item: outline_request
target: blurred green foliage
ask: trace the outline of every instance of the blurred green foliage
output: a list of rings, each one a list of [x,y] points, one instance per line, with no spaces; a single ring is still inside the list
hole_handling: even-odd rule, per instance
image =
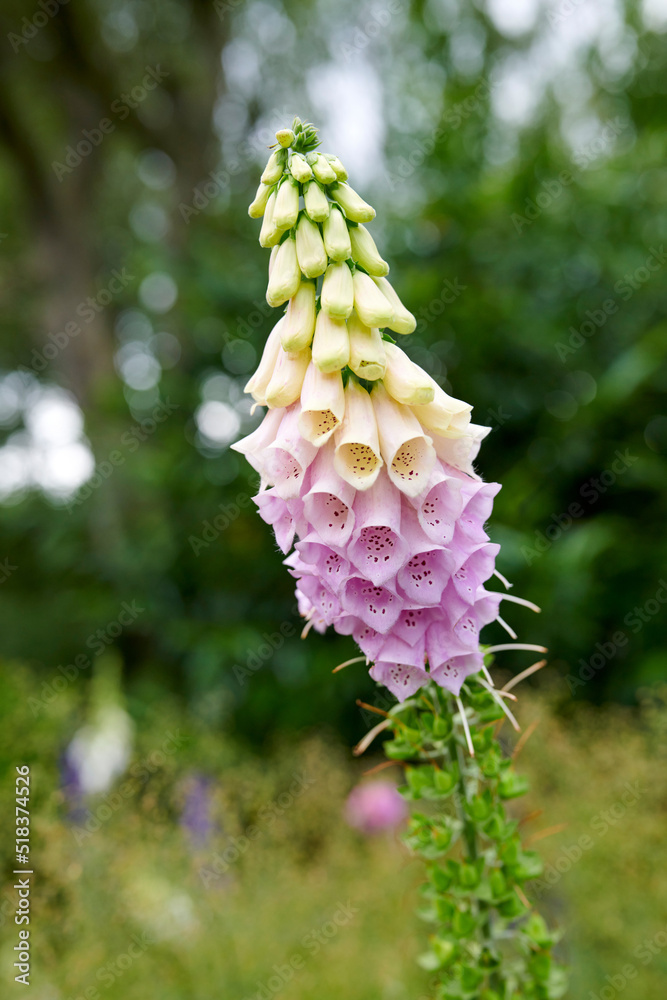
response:
[[[65,6],[32,36],[24,5],[11,0],[2,7],[2,34],[17,36],[0,71],[0,199],[5,267],[0,288],[0,364],[5,373],[32,367],[41,384],[60,384],[79,402],[99,471],[111,467],[68,507],[31,488],[18,493],[2,507],[0,554],[14,570],[1,586],[0,625],[4,654],[34,664],[39,686],[80,655],[90,657],[94,634],[117,620],[124,601],[145,609],[112,640],[124,659],[127,688],[140,700],[177,692],[216,722],[253,739],[325,718],[352,740],[360,733],[353,697],[372,697],[372,685],[359,668],[331,677],[331,667],[353,653],[349,640],[312,636],[302,645],[289,580],[268,530],[254,512],[255,477],[236,454],[203,443],[195,420],[204,390],[232,409],[274,319],[263,302],[267,259],[244,208],[252,197],[270,131],[296,114],[321,122],[327,150],[345,115],[359,128],[357,107],[369,107],[370,163],[350,179],[379,209],[374,231],[399,292],[421,321],[406,349],[457,395],[474,403],[476,420],[494,427],[478,459],[481,474],[503,483],[490,530],[503,547],[498,567],[545,610],[540,620],[519,609],[511,616],[523,639],[548,644],[564,698],[632,700],[636,686],[664,676],[666,619],[660,582],[665,572],[666,333],[665,316],[665,35],[643,24],[639,6],[629,2],[581,39],[545,10],[524,31],[499,27],[483,6],[436,2],[374,6],[299,2],[89,2]],[[133,338],[147,345],[163,368],[158,387],[140,390],[123,383],[117,350]],[[132,277],[99,314],[82,322],[79,306],[124,267]],[[167,311],[142,282],[158,273],[175,281],[179,297]],[[39,359],[72,319],[83,329],[46,363]],[[145,433],[140,425],[162,400],[176,409]],[[564,60],[537,82],[535,65],[549,63],[551,43]],[[95,128],[103,137],[77,162],[76,146]],[[22,441],[21,414],[4,422],[9,443]],[[148,68],[165,75],[158,87],[141,91]],[[523,68],[523,90],[506,84],[516,67]]]

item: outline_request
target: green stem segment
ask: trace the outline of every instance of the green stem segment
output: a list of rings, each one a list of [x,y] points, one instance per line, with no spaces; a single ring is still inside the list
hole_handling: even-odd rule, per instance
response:
[[[550,954],[558,938],[528,901],[524,885],[541,874],[542,864],[537,854],[522,847],[518,823],[507,815],[505,802],[527,792],[527,784],[504,754],[496,735],[496,725],[504,716],[494,697],[474,676],[466,681],[460,694],[476,754],[471,758],[457,702],[431,684],[389,712],[395,737],[384,745],[389,757],[405,763],[405,798],[423,803],[424,811],[413,813],[406,839],[409,847],[425,861],[427,873],[420,916],[435,925],[427,952],[419,958],[421,966],[435,974],[434,997],[438,1000],[556,1000],[566,994],[566,974]]]

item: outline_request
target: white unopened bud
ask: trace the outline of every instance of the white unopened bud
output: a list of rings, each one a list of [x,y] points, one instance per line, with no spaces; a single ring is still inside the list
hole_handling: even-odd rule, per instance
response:
[[[327,267],[327,256],[321,234],[318,225],[310,220],[306,214],[302,214],[296,227],[296,244],[297,256],[300,268],[303,274],[310,278],[314,278],[324,273]]]
[[[248,208],[248,213],[251,218],[259,218],[263,216],[268,200],[270,193],[270,186],[260,183],[253,201]]]
[[[348,260],[352,253],[350,234],[344,216],[336,206],[331,206],[329,217],[323,223],[323,235],[325,248],[329,258],[334,261]]]
[[[384,345],[378,328],[370,328],[362,323],[354,310],[347,323],[350,343],[350,355],[349,366],[358,377],[370,380],[382,379],[385,374],[386,360]]]
[[[342,207],[347,217],[352,220],[358,222],[370,222],[375,216],[375,210],[358,195],[348,184],[340,182],[330,189],[331,198],[339,203]]]
[[[278,189],[274,211],[273,221],[275,226],[280,230],[284,230],[292,228],[296,223],[299,210],[299,190],[298,185],[292,178],[288,177],[283,182]]]
[[[289,354],[280,347],[275,368],[266,392],[266,402],[269,407],[287,407],[299,399],[306,370],[310,361],[311,354],[309,348],[294,354]]]
[[[379,289],[370,276],[358,270],[353,275],[354,299],[354,308],[364,324],[369,327],[383,327],[388,326],[393,318],[394,312],[393,307]]]
[[[472,406],[466,402],[450,396],[429,376],[426,376],[434,392],[433,400],[423,405],[412,405],[413,412],[422,425],[439,435],[453,437],[466,433],[469,425]]]
[[[316,288],[314,282],[302,280],[296,293],[289,301],[280,334],[280,339],[285,352],[298,352],[311,345],[314,333],[316,316]]]
[[[259,242],[261,246],[266,248],[274,246],[279,240],[282,232],[275,227],[273,219],[276,197],[276,192],[272,191],[268,199],[259,236]]]
[[[260,362],[257,369],[245,386],[244,392],[250,394],[256,402],[262,405],[266,405],[266,391],[275,369],[281,344],[281,332],[285,321],[283,316],[273,328],[266,341]]]
[[[299,429],[303,437],[318,447],[326,443],[341,423],[345,412],[345,399],[341,371],[326,374],[321,372],[312,362],[306,372],[301,393],[301,415],[299,421]]]
[[[403,304],[390,282],[385,277],[374,277],[373,279],[380,290],[393,307],[394,311],[394,315],[392,321],[387,324],[388,328],[395,332],[404,335],[412,333],[416,327],[416,320],[414,316]]]
[[[333,372],[341,369],[349,363],[350,353],[349,336],[345,320],[332,317],[322,308],[317,315],[312,349],[313,363],[323,372]]]
[[[357,490],[368,490],[377,479],[383,464],[374,409],[369,393],[351,376],[345,389],[345,414],[341,427],[335,432],[335,448],[334,467],[338,475]]]
[[[339,181],[346,181],[348,177],[347,171],[338,157],[332,154],[324,154],[331,165]]]
[[[350,227],[349,232],[352,249],[352,256],[355,262],[359,263],[371,276],[385,276],[389,270],[389,266],[381,257],[372,236],[363,225]]]
[[[354,303],[354,290],[352,274],[348,265],[344,262],[330,264],[326,271],[322,286],[320,298],[322,309],[334,318],[345,319],[351,314]]]
[[[299,287],[301,279],[301,274],[298,264],[295,240],[289,236],[279,247],[269,279],[266,295],[266,299],[269,305],[276,307],[282,304],[295,295]]]
[[[330,208],[328,199],[315,180],[306,184],[304,188],[304,200],[306,211],[312,220],[318,222],[322,222],[328,217]]]
[[[436,460],[436,454],[431,438],[425,435],[419,422],[409,408],[398,403],[391,399],[382,383],[375,383],[371,396],[379,432],[381,453],[386,464],[389,477],[396,487],[409,496],[414,497],[425,489]]]
[[[293,153],[291,158],[290,169],[293,176],[298,182],[305,183],[312,179],[313,175],[312,169],[301,154],[297,153]]]
[[[286,155],[282,149],[280,150],[275,150],[270,156],[261,177],[262,183],[269,185],[277,183],[280,179],[283,173],[286,160]]]
[[[295,139],[295,135],[292,129],[287,128],[279,130],[275,134],[277,140],[281,147],[286,148],[292,145]]]
[[[403,404],[412,406],[428,404],[433,401],[435,393],[433,385],[433,380],[396,345],[389,342],[383,342],[387,360],[386,371],[383,378],[383,384],[392,398]]]
[[[337,176],[332,166],[322,154],[314,152],[308,155],[308,161],[312,169],[315,176],[320,183],[327,185],[333,183],[337,180]]]

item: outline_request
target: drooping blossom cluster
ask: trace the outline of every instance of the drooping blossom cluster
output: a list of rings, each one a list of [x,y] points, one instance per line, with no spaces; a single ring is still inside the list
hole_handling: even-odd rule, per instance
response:
[[[269,305],[286,308],[267,339],[259,367],[245,387],[257,404],[268,408],[260,427],[235,445],[260,475],[260,491],[254,499],[264,520],[271,525],[296,584],[299,610],[311,627],[352,635],[371,665],[371,676],[403,700],[431,679],[456,694],[466,676],[483,668],[479,630],[496,619],[504,594],[487,589],[498,550],[483,529],[499,486],[481,481],[472,464],[488,429],[471,423],[471,406],[447,393],[403,352],[390,334],[409,335],[417,324],[385,276],[389,270],[365,225],[376,213],[346,182],[347,174],[337,157],[317,152],[316,130],[296,120],[292,130],[277,132],[278,148],[271,155],[249,215],[263,218],[259,243],[272,248],[267,295]]]

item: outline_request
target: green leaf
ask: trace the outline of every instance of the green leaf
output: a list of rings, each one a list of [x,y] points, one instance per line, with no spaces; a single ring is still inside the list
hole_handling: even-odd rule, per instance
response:
[[[505,799],[509,799],[521,796],[527,792],[529,787],[529,782],[526,777],[518,774],[512,769],[505,772],[501,778],[498,786],[498,790],[501,798]]]

